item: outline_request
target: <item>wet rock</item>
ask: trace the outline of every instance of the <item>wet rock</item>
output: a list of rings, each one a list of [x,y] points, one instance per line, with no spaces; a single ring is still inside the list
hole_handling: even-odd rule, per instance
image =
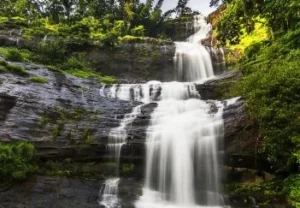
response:
[[[131,112],[132,108],[140,103],[129,102],[101,97],[99,91],[102,85],[95,80],[85,80],[49,71],[42,66],[26,64],[26,67],[30,69],[29,73],[33,76],[40,76],[46,78],[49,82],[44,84],[32,83],[29,79],[8,73],[0,74],[0,79],[2,83],[0,87],[0,141],[26,140],[33,142],[42,142],[47,145],[50,144],[52,149],[63,147],[73,144],[106,144],[107,139],[110,129],[118,126],[122,117],[127,113]]]
[[[175,44],[171,42],[167,42],[162,44],[144,43],[133,43],[123,44],[115,48],[110,50],[97,47],[94,47],[90,49],[87,55],[87,59],[91,62],[95,64],[97,70],[104,74],[118,77],[119,83],[140,83],[145,82],[149,80],[156,80],[169,81],[173,80],[175,76],[174,72],[173,61],[173,57],[175,53]]]
[[[30,179],[22,183],[0,193],[0,202],[1,200],[0,208],[25,208],[48,207],[63,208],[67,207],[82,208],[99,208],[98,201],[99,188],[101,185],[101,181],[83,180],[79,179],[46,177],[42,176],[38,176]]]
[[[50,71],[39,65],[23,63],[29,69],[30,76],[41,76],[48,79],[48,83],[42,84],[32,83],[29,79],[8,73],[0,74],[0,79],[2,83],[0,87],[0,141],[28,140],[35,143],[38,151],[38,155],[40,159],[62,160],[66,158],[72,158],[83,161],[99,161],[107,159],[106,145],[111,128],[118,127],[125,114],[131,113],[133,107],[142,104],[138,102],[129,102],[100,96],[100,89],[102,85],[95,80],[86,80]],[[253,154],[253,135],[247,131],[243,131],[248,124],[247,112],[241,99],[235,103],[226,107],[224,111],[225,139],[224,137],[225,152],[231,155],[248,152]],[[127,127],[128,139],[128,144],[123,147],[122,156],[124,161],[134,161],[141,164],[144,162],[146,133],[151,118],[151,114],[157,106],[155,102],[141,107],[141,114]],[[219,99],[224,85],[219,86],[220,83],[230,83],[239,77],[239,73],[227,73],[220,77],[196,86],[203,99]],[[210,109],[215,112],[217,107]]]
[[[183,19],[176,19],[168,24],[166,30],[166,34],[174,41],[183,41],[187,39],[190,36],[195,33],[193,21],[192,17],[188,19],[181,18]]]
[[[221,100],[224,93],[224,92],[228,92],[228,91],[230,87],[235,82],[240,79],[241,75],[241,73],[237,71],[228,71],[220,75],[215,78],[205,82],[206,83],[200,84],[196,84],[196,88],[200,95],[202,100]]]

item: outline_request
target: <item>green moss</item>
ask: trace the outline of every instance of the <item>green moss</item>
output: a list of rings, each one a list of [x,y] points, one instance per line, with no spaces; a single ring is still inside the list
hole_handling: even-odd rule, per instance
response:
[[[122,173],[125,174],[131,173],[135,168],[135,165],[131,163],[127,164],[123,164],[122,167]]]
[[[50,124],[51,119],[47,116],[45,115],[40,117],[39,126],[41,127],[45,127],[49,122]]]
[[[0,65],[6,67],[8,64],[8,62],[4,61],[6,60],[0,59]]]
[[[0,47],[0,55],[5,56],[5,58],[8,54],[8,48],[4,47]]]
[[[78,128],[78,125],[80,121],[84,120],[88,120],[95,119],[97,115],[99,115],[103,112],[99,111],[89,111],[83,108],[70,109],[60,108],[52,108],[54,109],[50,109],[43,114],[40,118],[39,126],[43,128],[49,128],[48,130],[50,131],[54,139],[59,136],[63,136],[69,139],[72,144],[76,141],[72,140],[72,133],[79,134],[77,135],[82,135],[82,139],[76,142],[80,143],[85,144],[90,144],[92,139],[92,136],[90,131],[88,128],[83,130]],[[64,131],[64,127],[66,123],[70,123],[74,124],[75,128],[68,132]]]
[[[1,163],[0,171],[0,183],[11,183],[15,181],[24,180],[28,176],[37,170],[37,166],[35,162],[35,156],[36,152],[34,147],[32,144],[25,142],[8,143],[4,143],[0,142],[0,165]]]
[[[24,59],[22,55],[18,49],[14,48],[13,49],[9,49],[8,52],[7,57],[6,55],[7,60],[11,61],[15,61],[22,62]]]
[[[94,78],[100,78],[100,76],[99,74],[88,67],[87,66],[84,62],[79,60],[81,58],[78,58],[74,56],[72,56],[63,64],[58,67],[64,72],[64,73],[75,76],[79,78],[85,78],[83,79]]]
[[[100,78],[100,82],[107,84],[113,84],[117,82],[117,79],[115,77],[111,76],[101,76]]]
[[[51,133],[53,137],[54,138],[55,138],[61,135],[61,130],[59,126],[60,125],[55,125],[52,129]]]
[[[27,61],[31,59],[32,54],[29,50],[25,49],[21,49],[14,47],[0,47],[0,55],[5,56],[7,60],[12,61],[22,62],[23,61]]]
[[[99,75],[92,71],[85,70],[75,69],[71,69],[69,70],[63,71],[67,74],[75,76],[79,78],[83,78],[85,79],[89,78],[98,77]]]
[[[116,165],[112,163],[84,162],[76,162],[71,159],[72,158],[68,158],[61,162],[48,161],[45,163],[43,163],[41,168],[39,169],[40,173],[53,176],[56,177],[66,177],[90,179],[95,179],[97,180],[106,178],[104,177],[110,175],[115,172]]]
[[[51,65],[49,65],[48,64],[47,69],[54,72],[65,73],[60,69],[59,68],[59,67]]]
[[[30,80],[31,82],[43,84],[45,83],[49,83],[48,82],[47,78],[41,77],[34,76],[36,77],[31,77]]]
[[[2,24],[8,21],[8,17],[0,16],[0,24]]]
[[[166,44],[171,40],[167,39],[154,38],[144,37],[139,37],[128,35],[127,35],[123,37],[118,38],[120,39],[120,43],[124,43],[122,44],[129,43],[145,43],[149,44],[158,45]]]
[[[83,133],[83,139],[85,144],[90,144],[92,139],[91,138],[90,130],[89,129],[85,129]]]
[[[29,76],[29,73],[22,67],[18,65],[10,64],[4,60],[0,59],[1,72],[6,72],[6,71],[22,76]]]
[[[0,73],[2,73],[7,72],[6,67],[5,67],[0,64]]]
[[[18,65],[8,64],[6,67],[7,70],[12,73],[16,74],[20,76],[25,76],[23,77],[28,76],[29,76],[29,73],[22,67]]]

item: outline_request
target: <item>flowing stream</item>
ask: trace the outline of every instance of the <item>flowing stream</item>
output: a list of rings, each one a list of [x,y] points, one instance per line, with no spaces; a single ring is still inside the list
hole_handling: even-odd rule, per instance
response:
[[[176,51],[174,60],[177,76],[177,81],[169,82],[151,81],[145,84],[134,84],[114,85],[109,88],[103,87],[99,92],[103,96],[131,101],[139,101],[144,103],[157,102],[158,106],[151,115],[151,121],[147,131],[146,146],[146,159],[145,182],[142,195],[134,205],[138,208],[176,208],[221,207],[223,204],[220,187],[220,173],[218,153],[219,149],[218,145],[223,137],[223,121],[222,117],[223,105],[218,101],[203,101],[196,89],[194,84],[213,77],[214,73],[210,53],[201,43],[202,39],[206,38],[211,29],[211,25],[207,23],[204,16],[195,16],[194,22],[195,34],[188,38],[186,42],[176,42]],[[133,110],[132,114],[126,115],[118,128],[112,129],[108,146],[115,155],[118,163],[122,146],[126,141],[126,126],[133,121],[136,114],[140,112],[140,105]],[[108,179],[105,187],[102,204],[109,208],[118,207],[117,188],[119,178]],[[109,200],[105,200],[105,195],[110,196]]]

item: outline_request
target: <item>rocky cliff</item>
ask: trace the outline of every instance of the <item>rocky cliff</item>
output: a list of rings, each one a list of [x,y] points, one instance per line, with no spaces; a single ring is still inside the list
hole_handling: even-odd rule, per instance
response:
[[[71,150],[73,146],[83,144],[103,146],[104,150],[107,142],[108,134],[111,128],[117,127],[125,114],[130,113],[133,107],[139,105],[139,102],[130,102],[100,96],[100,90],[102,86],[97,80],[89,79],[82,79],[60,73],[47,70],[44,66],[27,63],[17,63],[29,69],[30,76],[37,76],[46,78],[48,82],[43,84],[30,81],[30,77],[23,77],[8,73],[4,73],[0,74],[0,101],[1,105],[0,114],[0,126],[1,130],[0,137],[2,141],[27,140],[35,143],[42,149],[38,154],[51,155],[51,148],[55,149],[56,144],[58,149],[61,149],[61,154],[58,150],[52,156],[60,157],[63,152],[67,149]],[[215,80],[210,81],[206,83],[197,85],[197,89],[204,100],[219,98],[226,86],[227,81],[236,79],[239,75],[238,73],[228,73]],[[145,105],[142,109],[142,114],[134,121],[132,126],[129,130],[129,141],[133,140],[137,143],[144,141],[146,128],[147,128],[151,113],[156,106],[156,103]],[[235,124],[231,124],[233,116],[239,116],[243,118],[247,115],[241,104],[233,107],[229,106],[225,110],[224,116],[225,120],[226,132],[233,134],[239,130]],[[96,158],[106,153],[96,150]],[[47,149],[41,144],[47,144],[49,148],[49,153],[47,153]],[[242,120],[239,125],[243,125],[246,121]],[[225,112],[230,111],[230,116]],[[229,138],[232,135],[227,133]],[[62,149],[64,145],[66,149]]]
[[[83,207],[98,207],[99,192],[104,179],[113,173],[110,156],[107,152],[108,135],[111,129],[118,126],[126,114],[131,112],[132,108],[140,104],[139,102],[130,102],[100,96],[100,90],[103,85],[95,79],[82,79],[49,70],[44,66],[31,63],[14,63],[28,69],[30,76],[24,77],[9,73],[0,73],[0,141],[9,142],[19,140],[31,141],[36,147],[38,159],[41,167],[37,174],[24,183],[11,187],[0,188],[1,207]],[[125,43],[114,49],[109,49],[88,45],[69,44],[70,49],[76,51],[85,48],[87,52],[86,57],[102,73],[118,77],[119,81],[133,83],[154,79],[165,81],[173,80],[174,74],[173,59],[175,48],[174,43],[155,44],[143,43]],[[124,207],[132,207],[132,202],[141,194],[128,192],[134,187],[136,192],[140,192],[143,176],[145,149],[145,137],[151,113],[156,107],[156,103],[151,103],[142,107],[141,113],[133,122],[128,131],[127,144],[122,148],[120,173],[123,178],[120,185],[120,196],[124,203]],[[248,117],[242,99],[238,99],[234,104],[226,105],[224,112],[225,137],[224,141],[226,165],[239,167],[244,165],[243,161],[248,160],[247,164],[252,164],[254,153],[255,135],[249,126]],[[222,96],[231,84],[241,76],[236,72],[227,72],[212,80],[195,86],[203,100],[222,100]],[[23,39],[19,30],[0,36],[0,45],[7,46],[27,47],[32,43]],[[30,78],[36,76],[45,78],[47,83],[34,83]],[[17,194],[19,199],[14,200]]]
[[[20,186],[16,186],[11,189],[3,189],[0,198],[4,206],[13,207],[27,207],[46,206],[46,200],[42,196],[46,194],[52,197],[53,201],[50,206],[61,207],[67,206],[80,207],[96,207],[98,194],[101,186],[101,181],[112,173],[107,166],[100,164],[107,164],[110,156],[107,152],[106,146],[110,129],[118,126],[125,114],[131,112],[132,108],[141,103],[124,101],[100,96],[101,83],[92,79],[81,79],[56,72],[50,71],[43,66],[30,63],[15,63],[27,68],[30,76],[24,77],[9,73],[0,73],[0,130],[1,141],[27,140],[34,143],[37,149],[37,155],[40,161],[43,161],[42,170],[48,161],[55,161],[59,163],[72,160],[71,164],[61,166],[57,170],[50,165],[50,175],[56,175],[56,170],[59,174],[61,169],[69,165],[74,172],[69,173],[71,169],[64,169],[63,175],[73,174],[78,177],[92,172],[97,179],[96,181],[73,179],[62,179],[45,176],[34,177]],[[123,193],[129,208],[137,195],[128,195],[127,189],[132,185],[141,186],[141,182],[136,183],[143,177],[143,169],[145,150],[145,136],[151,113],[156,106],[155,102],[142,107],[142,112],[134,121],[128,131],[128,142],[122,150],[121,165],[124,186],[120,189],[125,189]],[[224,141],[225,153],[229,159],[232,155],[238,158],[247,151],[247,155],[253,155],[253,144],[252,135],[243,131],[247,126],[247,114],[241,99],[233,104],[225,106],[224,115],[225,136]],[[216,79],[196,86],[203,100],[219,99],[223,91],[229,87],[231,82],[240,77],[239,73],[230,72],[224,74]],[[34,76],[47,78],[47,83],[35,83],[29,79]],[[16,193],[21,196],[16,203],[12,198]],[[127,172],[127,164],[133,164],[133,169]],[[49,174],[49,170],[37,172],[42,175]],[[128,177],[136,179],[130,182],[126,182]],[[228,164],[233,163],[230,158]],[[73,199],[80,194],[79,198]]]

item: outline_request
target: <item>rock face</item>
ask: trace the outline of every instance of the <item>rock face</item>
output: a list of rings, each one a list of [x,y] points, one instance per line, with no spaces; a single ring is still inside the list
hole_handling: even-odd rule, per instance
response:
[[[133,107],[141,104],[137,102],[130,102],[107,98],[100,96],[100,89],[103,86],[95,80],[85,80],[50,71],[39,65],[29,64],[22,64],[29,69],[30,76],[40,76],[47,79],[48,83],[42,84],[30,82],[30,79],[7,73],[0,75],[0,80],[2,84],[0,86],[0,137],[1,141],[27,140],[35,143],[39,151],[38,153],[41,157],[60,158],[77,157],[83,159],[95,159],[100,160],[106,153],[105,147],[110,129],[118,126],[125,114],[130,113]],[[157,104],[151,103],[142,107],[141,113],[134,121],[128,131],[128,140],[130,145],[124,148],[124,157],[138,158],[142,159],[144,152],[144,140],[151,114]],[[235,142],[235,135],[247,124],[246,117],[246,112],[241,101],[240,105],[235,105],[225,109],[224,115],[225,123],[225,139],[230,138]],[[215,99],[219,99],[223,89],[226,90],[232,81],[241,76],[237,73],[227,73],[214,80],[195,86],[204,100]],[[84,149],[80,147],[85,144],[89,146]],[[230,146],[230,142],[225,142],[225,146]],[[234,117],[239,116],[239,121]]]
[[[96,162],[109,161],[106,147],[110,130],[119,126],[121,119],[135,107],[141,103],[124,101],[103,97],[99,94],[102,84],[95,80],[82,79],[47,70],[44,66],[26,63],[16,63],[28,68],[30,76],[37,76],[46,78],[48,83],[41,84],[30,81],[30,77],[22,77],[8,73],[0,73],[0,141],[26,140],[34,143],[37,149],[37,156],[40,161],[62,161],[69,159],[78,162]],[[26,208],[41,207],[98,207],[99,191],[102,185],[102,180],[96,181],[38,176],[22,184],[0,192],[1,207],[22,207]],[[138,45],[128,45],[124,48],[102,54],[100,49],[90,49],[91,61],[98,57],[98,64],[102,71],[107,71],[134,82],[152,79],[171,80],[173,75],[173,61],[174,45],[164,46],[154,46],[150,47],[139,43]],[[128,131],[128,142],[122,149],[120,164],[133,163],[139,173],[124,177],[121,182],[120,195],[124,199],[124,207],[132,207],[132,203],[140,191],[145,155],[145,142],[146,132],[150,119],[150,115],[158,104],[151,103],[142,107],[141,113],[133,122]],[[237,162],[246,151],[248,155],[253,155],[253,135],[247,131],[248,117],[241,98],[236,104],[228,105],[224,110],[225,139],[224,137],[225,155],[228,163],[234,163],[231,156],[238,156]],[[203,100],[220,99],[223,90],[227,89],[241,74],[229,72],[208,82],[196,86]],[[148,59],[134,60],[135,56],[143,51]],[[149,63],[152,59],[151,53],[156,52],[154,61]],[[152,66],[156,66],[150,74],[149,70]],[[129,193],[134,188],[137,193]],[[130,179],[133,175],[136,180]],[[19,199],[14,200],[17,194]],[[147,71],[137,71],[141,69]]]
[[[110,128],[118,126],[119,122],[115,117],[121,116],[131,111],[132,106],[137,105],[133,103],[107,99],[100,96],[99,91],[101,86],[96,80],[83,80],[46,70],[40,66],[26,65],[27,68],[35,67],[37,69],[29,71],[32,76],[41,76],[48,79],[48,83],[44,84],[33,83],[27,78],[20,77],[12,74],[1,74],[0,79],[2,83],[0,87],[1,117],[1,131],[0,135],[1,139],[7,141],[12,140],[25,139],[33,142],[38,141],[54,141],[64,143],[81,140],[85,135],[78,133],[86,130],[86,134],[93,134],[93,140],[101,141],[106,138]],[[68,136],[69,141],[65,140]]]
[[[95,181],[75,179],[59,178],[47,177],[41,176],[37,176],[4,192],[0,193],[0,202],[1,200],[0,208],[25,208],[48,207],[63,208],[67,207],[82,208],[100,208],[97,201],[99,197],[99,188],[101,185],[101,181]]]
[[[70,178],[60,178],[40,176],[32,177],[32,178],[7,190],[0,190],[0,202],[1,200],[0,208],[38,208],[36,207],[63,208],[69,207],[78,208],[97,208],[101,207],[98,202],[101,198],[100,194],[101,192],[101,187],[105,181]],[[122,203],[122,208],[134,208],[133,203],[137,200],[137,196],[141,194],[141,183],[137,182],[133,179],[122,179],[120,186],[119,195],[123,200]]]
[[[174,75],[173,58],[175,51],[175,44],[172,42],[157,43],[155,40],[146,38],[138,43],[124,43],[114,48],[105,48],[98,46],[85,43],[68,42],[68,49],[73,52],[85,52],[85,60],[89,63],[98,71],[103,74],[117,77],[120,83],[140,83],[149,80],[156,80],[169,81],[174,80],[175,74]],[[31,41],[24,39],[16,30],[12,30],[7,34],[2,35],[0,30],[0,45],[5,46],[11,46],[23,48],[31,48],[36,42]]]
[[[175,53],[175,47],[174,43],[170,42],[166,42],[165,44],[141,43],[122,44],[116,48],[110,50],[94,47],[92,47],[87,54],[87,59],[95,65],[100,72],[106,75],[111,75],[117,77],[120,83],[139,83],[144,82],[148,80],[156,80],[169,81],[174,80],[175,75],[174,72],[173,61],[173,57]]]
[[[166,30],[166,34],[174,41],[183,41],[187,39],[187,37],[188,37],[195,33],[194,28],[193,21],[192,17],[190,18],[185,19],[183,18],[175,19],[174,21],[170,21],[168,25]]]

